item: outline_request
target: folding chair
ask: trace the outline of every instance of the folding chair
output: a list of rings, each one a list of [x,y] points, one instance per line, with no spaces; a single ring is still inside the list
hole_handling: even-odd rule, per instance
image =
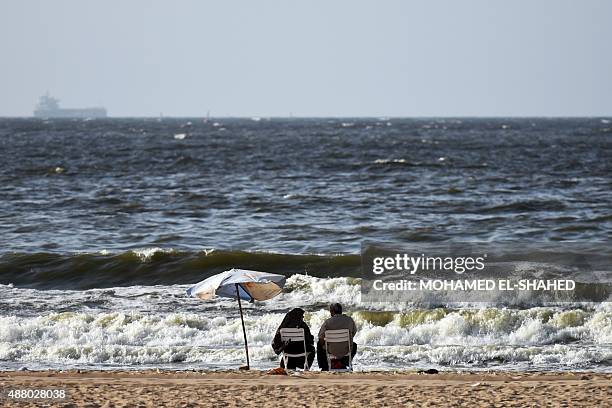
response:
[[[352,343],[348,329],[340,329],[336,330],[325,330],[325,349],[328,363],[329,371],[338,371],[340,372],[353,371],[352,362]],[[328,343],[348,343],[348,353],[344,355],[333,355],[329,353]],[[349,362],[348,367],[343,369],[333,369],[331,363],[332,359],[339,360],[348,355]]]
[[[302,342],[304,353],[290,354],[284,351],[282,356],[284,363],[285,368],[289,367],[288,366],[288,359],[291,357],[304,357],[304,364],[303,368],[306,372],[309,369],[308,364],[308,355],[306,347],[305,333],[303,328],[281,328],[280,330],[281,340],[284,342],[288,341],[295,342]]]

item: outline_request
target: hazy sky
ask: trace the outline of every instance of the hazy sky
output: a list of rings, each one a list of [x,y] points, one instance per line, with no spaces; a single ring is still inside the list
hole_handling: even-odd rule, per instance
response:
[[[156,1],[148,0],[60,1],[0,0],[0,116],[30,115],[38,97],[47,90],[60,99],[65,107],[105,106],[112,116],[204,116],[209,109],[212,115],[255,116],[353,116],[502,116],[506,115],[577,116],[612,116],[612,0],[445,0],[401,1],[280,0]]]

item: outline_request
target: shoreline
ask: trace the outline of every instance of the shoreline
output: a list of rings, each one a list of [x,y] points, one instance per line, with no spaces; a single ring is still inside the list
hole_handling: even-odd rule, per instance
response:
[[[612,374],[589,372],[440,372],[436,374],[390,371],[342,373],[299,372],[294,375],[271,375],[259,370],[244,371],[232,370],[220,371],[106,370],[73,370],[61,371],[0,371],[1,402],[10,406],[38,406],[41,402],[55,406],[184,406],[276,406],[283,404],[302,406],[336,406],[340,403],[350,406],[417,406],[428,405],[513,406],[563,404],[578,406],[610,405],[612,398]],[[63,400],[8,400],[5,393],[12,389],[64,389],[68,396]]]

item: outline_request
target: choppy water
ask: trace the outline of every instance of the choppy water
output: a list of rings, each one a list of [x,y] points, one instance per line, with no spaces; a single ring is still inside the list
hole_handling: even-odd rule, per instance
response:
[[[359,331],[355,339],[361,349],[355,364],[359,370],[424,368],[455,369],[567,370],[585,369],[609,371],[612,364],[612,309],[608,303],[587,307],[575,306],[521,309],[479,308],[397,308],[389,304],[365,307],[360,301],[359,285],[349,278],[324,279],[294,274],[289,278],[285,292],[273,300],[246,305],[246,322],[253,365],[259,368],[273,367],[278,361],[270,346],[276,328],[289,308],[299,305],[307,310],[306,319],[315,333],[328,315],[325,308],[330,298],[342,302],[357,323]],[[176,369],[236,367],[244,362],[242,331],[235,300],[219,299],[207,303],[185,297],[186,284],[170,286],[124,287],[80,291],[21,289],[4,286],[0,288],[2,314],[0,318],[0,367],[14,369],[24,366],[32,368],[63,367],[113,367],[136,368],[159,366]]]
[[[287,292],[271,301],[248,306],[248,332],[256,367],[276,364],[269,343],[282,314],[295,305],[304,307],[314,331],[327,315],[322,309],[330,299],[344,302],[358,323],[360,351],[356,364],[360,369],[428,367],[530,369],[610,369],[612,365],[612,311],[608,304],[523,309],[423,308],[360,304],[357,277],[360,243],[366,239],[398,243],[477,241],[513,243],[576,241],[598,248],[609,248],[612,229],[612,126],[609,119],[367,119],[219,120],[206,123],[200,119],[114,119],[89,121],[0,119],[0,285],[0,368],[64,366],[126,367],[165,366],[176,368],[233,366],[242,362],[242,335],[232,300],[203,303],[183,296],[187,285],[230,266],[243,266],[290,275]]]
[[[612,220],[611,208],[612,126],[606,119],[386,120],[222,120],[206,124],[199,120],[136,120],[52,121],[4,119],[0,121],[0,181],[3,250],[32,252],[120,250],[156,246],[179,249],[224,248],[302,253],[356,252],[364,238],[402,242],[456,239],[465,240],[508,240],[609,239]]]

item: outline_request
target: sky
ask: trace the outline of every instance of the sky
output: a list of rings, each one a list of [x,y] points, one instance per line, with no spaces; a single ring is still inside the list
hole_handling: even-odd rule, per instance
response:
[[[63,107],[105,106],[111,116],[205,116],[208,110],[212,116],[611,116],[612,109],[612,1],[604,0],[316,0],[300,1],[278,0],[166,0],[90,0],[0,0],[0,116],[30,116],[39,96],[47,91],[60,99]]]

